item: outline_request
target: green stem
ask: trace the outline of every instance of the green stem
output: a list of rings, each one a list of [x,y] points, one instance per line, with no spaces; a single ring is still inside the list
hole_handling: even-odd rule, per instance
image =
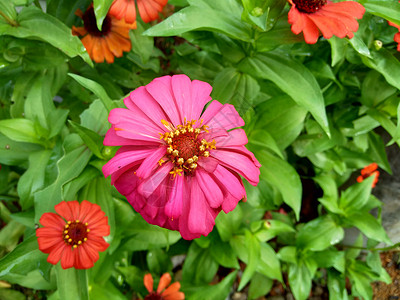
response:
[[[89,300],[88,287],[88,283],[87,270],[85,269],[81,269],[83,270],[76,270],[77,276],[77,281],[79,289],[80,295],[80,299],[83,300]]]
[[[8,23],[12,26],[17,27],[18,25],[18,23],[14,20],[10,19],[6,14],[1,11],[0,12],[0,16],[2,16],[6,21]]]
[[[391,246],[380,248],[370,248],[362,247],[347,245],[340,245],[344,248],[347,248],[358,249],[372,251],[388,251],[393,249],[398,248],[400,247],[400,242]],[[398,249],[394,251],[400,251],[400,249]]]

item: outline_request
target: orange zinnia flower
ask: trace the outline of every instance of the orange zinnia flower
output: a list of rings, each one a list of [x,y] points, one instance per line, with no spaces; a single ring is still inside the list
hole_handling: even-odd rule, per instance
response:
[[[146,288],[149,293],[143,300],[184,300],[185,298],[184,293],[179,291],[180,287],[180,283],[176,282],[170,285],[169,285],[171,281],[171,277],[169,273],[164,273],[160,279],[157,289],[157,291],[153,291],[153,280],[152,275],[149,273],[144,276],[144,284]]]
[[[105,251],[109,245],[102,237],[110,234],[110,227],[108,224],[108,217],[106,217],[100,206],[84,200],[80,205],[78,201],[61,202],[54,207],[57,213],[44,213],[41,217],[39,221],[44,227],[38,228],[35,233],[38,238],[39,249],[45,253],[49,253],[47,260],[50,263],[56,265],[61,259],[61,267],[65,269],[73,267],[77,269],[87,269],[93,267],[94,263],[99,259],[99,251]]]
[[[293,33],[298,34],[302,31],[307,44],[312,44],[316,43],[321,32],[323,36],[327,39],[331,38],[334,35],[340,38],[348,37],[351,38],[355,35],[352,33],[357,31],[359,26],[356,19],[361,19],[365,11],[365,8],[357,2],[349,1],[334,3],[328,0],[288,0],[292,6],[289,12],[288,21],[292,25],[291,29]]]
[[[92,60],[93,60],[97,63],[101,63],[105,60],[109,63],[114,63],[114,57],[122,57],[123,53],[131,50],[131,43],[128,30],[136,28],[136,21],[132,24],[128,24],[123,20],[119,20],[109,14],[107,14],[103,22],[102,29],[101,31],[97,28],[95,15],[93,7],[91,5],[84,14],[79,10],[75,13],[83,19],[84,27],[78,27],[72,26],[72,35],[83,36],[82,40],[81,40]]]
[[[379,174],[380,174],[378,170],[377,172],[378,165],[375,163],[371,163],[371,164],[367,166],[363,169],[361,171],[361,175],[357,177],[357,182],[361,182],[365,179],[371,176],[375,176],[375,177],[372,184],[372,188],[374,188],[376,185],[378,181]]]
[[[136,13],[135,0],[114,0],[114,1],[110,8],[109,13],[114,16],[118,19],[124,19],[128,23],[132,23],[136,21]],[[162,11],[163,7],[167,4],[168,0],[136,0],[138,7],[140,16],[145,23],[158,19],[159,15],[157,14]]]

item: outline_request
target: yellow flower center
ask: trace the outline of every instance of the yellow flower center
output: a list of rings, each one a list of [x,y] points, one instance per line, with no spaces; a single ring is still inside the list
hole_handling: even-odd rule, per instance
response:
[[[192,127],[199,121],[195,120],[187,122],[185,118],[184,125],[178,125],[176,129],[172,124],[164,120],[161,121],[164,126],[169,130],[164,133],[160,133],[161,137],[159,138],[165,141],[167,148],[167,153],[165,159],[161,159],[158,163],[161,165],[168,160],[174,163],[174,169],[170,172],[175,178],[177,175],[181,176],[183,172],[186,175],[193,174],[197,166],[197,161],[201,156],[208,157],[210,154],[209,149],[216,149],[215,141],[209,142],[204,139],[200,139],[199,136],[202,132],[207,132],[208,125],[202,125],[202,119],[200,122],[200,126],[196,128]]]
[[[305,13],[314,13],[327,3],[327,0],[288,0],[291,2],[295,4],[297,9]]]
[[[91,230],[87,228],[88,224],[89,223],[83,223],[78,220],[74,221],[68,221],[66,225],[64,226],[63,237],[64,241],[69,245],[70,245],[74,248],[76,248],[83,243],[87,241],[88,232]]]

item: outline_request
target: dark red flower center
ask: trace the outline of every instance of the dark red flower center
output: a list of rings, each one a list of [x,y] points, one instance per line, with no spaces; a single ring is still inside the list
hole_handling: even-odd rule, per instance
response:
[[[200,148],[201,144],[201,143],[196,136],[195,132],[189,133],[191,132],[186,132],[188,133],[182,134],[174,138],[173,137],[172,147],[177,150],[178,150],[179,154],[179,156],[186,160],[193,157],[193,156],[197,156],[197,158],[200,154],[199,146]]]
[[[84,27],[88,32],[90,35],[97,36],[105,36],[110,32],[111,28],[111,18],[107,15],[104,20],[102,25],[102,29],[101,31],[97,28],[96,19],[93,7],[89,7],[83,15],[82,18],[84,23]]]
[[[90,229],[88,229],[88,223],[83,223],[78,220],[74,221],[68,221],[66,225],[64,226],[63,237],[64,241],[69,245],[73,246],[75,248],[83,243],[87,241],[88,232],[90,232]]]
[[[151,293],[147,295],[144,299],[145,300],[164,300],[164,298],[159,294],[155,292],[151,292]]]
[[[185,121],[184,125],[180,125],[176,128],[166,121],[162,119],[162,123],[169,131],[164,134],[160,133],[161,137],[167,143],[167,150],[166,159],[175,164],[174,169],[171,173],[174,177],[178,175],[182,176],[182,172],[186,174],[193,174],[197,166],[197,162],[200,156],[208,157],[210,154],[209,149],[216,149],[215,145],[215,141],[209,142],[199,137],[202,132],[208,132],[208,126],[199,124],[202,126],[195,128],[193,127],[198,120],[193,120],[189,122]],[[161,166],[166,160],[162,159],[158,162]]]
[[[327,0],[292,0],[292,1],[296,6],[297,9],[302,12],[307,13],[314,13],[327,3]]]

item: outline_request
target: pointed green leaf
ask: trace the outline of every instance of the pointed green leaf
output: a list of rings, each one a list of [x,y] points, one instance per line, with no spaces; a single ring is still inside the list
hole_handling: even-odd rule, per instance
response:
[[[322,92],[315,78],[308,69],[298,62],[284,55],[271,52],[267,54],[259,54],[253,57],[246,58],[238,65],[239,69],[254,76],[272,81],[281,89],[286,93],[299,105],[307,109],[328,135],[330,134]]]

